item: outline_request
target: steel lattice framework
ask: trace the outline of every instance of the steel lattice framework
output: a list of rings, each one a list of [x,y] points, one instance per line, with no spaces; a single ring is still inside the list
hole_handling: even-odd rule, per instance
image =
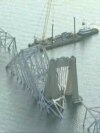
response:
[[[2,29],[0,27],[0,47],[2,47],[7,51],[13,56],[15,56],[17,53],[16,40],[14,37]]]
[[[77,74],[76,67],[76,58],[72,56],[71,58],[64,58],[66,57],[59,58],[55,60],[53,59],[49,60],[48,56],[47,56],[45,48],[41,45],[38,45],[33,47],[22,50],[16,55],[6,67],[6,71],[8,72],[11,77],[16,77],[18,83],[31,92],[32,95],[35,99],[39,105],[41,109],[45,109],[47,112],[48,113],[52,112],[54,114],[58,117],[62,118],[63,116],[62,111],[63,113],[64,107],[64,103],[65,95],[72,95],[72,100],[74,103],[78,103],[82,101],[81,100],[78,94]]]
[[[87,107],[87,106],[83,104],[83,105],[85,108],[86,109],[83,123],[83,127],[87,126],[88,125],[87,130],[89,131],[87,132],[95,133],[99,133],[100,131],[100,107]],[[89,121],[89,125],[87,123],[87,119]]]

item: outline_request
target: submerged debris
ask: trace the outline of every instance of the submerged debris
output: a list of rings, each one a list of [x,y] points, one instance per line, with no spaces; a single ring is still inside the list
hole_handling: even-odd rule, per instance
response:
[[[45,48],[41,45],[40,45],[22,50],[16,55],[6,67],[8,74],[14,78],[15,76],[20,85],[22,85],[24,89],[25,88],[29,90],[34,98],[40,106],[42,108],[40,109],[45,109],[47,112],[48,113],[52,112],[54,114],[58,117],[62,118],[63,116],[62,112],[64,109],[64,103],[65,95],[67,96],[71,95],[72,97],[72,102],[75,103],[80,103],[82,100],[79,95],[78,92],[77,74],[76,67],[76,59],[73,55],[71,58],[68,58],[62,57],[55,60],[53,59],[49,60],[48,56],[47,56]]]
[[[92,133],[99,133],[100,131],[100,107],[87,107],[87,106],[83,104],[85,108],[86,109],[83,123],[83,127],[85,127],[86,124],[87,126],[87,119],[89,122],[89,126],[88,124],[87,130]]]

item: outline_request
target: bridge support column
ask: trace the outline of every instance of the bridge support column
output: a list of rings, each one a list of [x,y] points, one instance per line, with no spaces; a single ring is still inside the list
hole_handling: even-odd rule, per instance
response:
[[[81,103],[82,101],[82,99],[79,95],[78,90],[78,86],[77,73],[76,62],[76,58],[73,56],[72,56],[69,61],[69,70],[67,83],[66,94],[67,95],[68,95],[67,92],[68,94],[68,90],[70,95],[72,95],[72,102],[75,103]]]

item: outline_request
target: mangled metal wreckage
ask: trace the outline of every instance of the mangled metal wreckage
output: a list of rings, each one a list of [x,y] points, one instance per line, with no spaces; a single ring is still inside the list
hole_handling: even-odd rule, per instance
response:
[[[30,90],[32,95],[39,105],[41,109],[44,109],[48,112],[46,113],[51,113],[51,112],[58,117],[62,118],[63,117],[64,103],[65,96],[67,96],[71,95],[72,97],[72,102],[75,103],[80,103],[82,99],[81,98],[78,93],[77,73],[76,66],[76,58],[73,56],[70,58],[63,57],[49,60],[45,49],[42,45],[38,45],[33,47],[22,50],[18,53],[16,55],[10,62],[6,67],[6,70],[8,74],[12,77],[16,77],[17,80],[19,84],[23,86],[23,88]]]
[[[16,55],[14,54],[18,54],[17,53],[16,41],[15,37],[14,37],[2,29],[0,27],[0,50],[3,50],[9,53],[12,57]]]
[[[52,113],[56,116],[60,118],[62,118],[63,117],[64,103],[65,96],[71,96],[71,99],[73,103],[80,103],[82,100],[78,93],[77,73],[76,64],[76,59],[73,55],[71,58],[62,57],[55,60],[53,59],[49,60],[48,55],[47,57],[46,51],[44,47],[40,45],[26,49],[22,50],[18,53],[17,50],[16,42],[15,37],[12,36],[8,33],[2,29],[0,27],[0,50],[5,52],[9,53],[12,59],[6,67],[6,70],[9,76],[12,77],[13,81],[16,79],[20,87],[26,89],[31,92],[32,97],[36,100],[41,109],[45,109],[48,113]],[[86,110],[83,122],[83,127],[86,126],[88,131],[92,131],[94,133],[99,133],[100,129],[100,107],[88,107],[83,104]],[[88,123],[89,119],[90,121],[89,123]]]

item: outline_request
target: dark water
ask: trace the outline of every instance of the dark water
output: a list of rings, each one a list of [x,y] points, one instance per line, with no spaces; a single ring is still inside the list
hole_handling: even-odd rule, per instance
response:
[[[41,112],[38,106],[34,104],[30,95],[26,90],[23,91],[19,85],[15,87],[11,85],[6,77],[6,73],[4,67],[7,63],[9,59],[5,58],[7,56],[1,52],[0,55],[0,132],[28,132],[26,133],[35,132],[59,132],[74,133],[82,132],[82,125],[84,114],[84,109],[81,105],[76,108],[69,106],[65,103],[64,119],[60,120],[54,118],[46,115],[45,111]],[[83,97],[84,103],[88,106],[99,106],[100,104],[100,45],[100,33],[78,43],[58,48],[48,52],[49,58],[55,58],[63,56],[72,56],[72,55],[76,56],[77,60],[78,81],[79,85],[79,94]],[[17,38],[17,44],[19,49],[27,47],[27,44],[33,41],[34,34],[41,37],[42,33],[45,14],[45,9],[42,8],[46,6],[47,0],[39,0],[35,1],[31,0],[26,1],[22,0],[17,0],[13,1],[9,0],[0,0],[0,27],[4,29],[10,33]],[[54,18],[55,29],[54,33],[55,35],[62,32],[67,31],[73,31],[73,17],[76,16],[76,21],[77,31],[81,27],[81,23],[84,19],[88,26],[94,26],[100,29],[100,16],[99,18],[100,10],[100,4],[99,0],[94,0],[96,1],[91,0],[87,1],[86,0],[82,1],[78,0],[73,1],[71,0],[54,0],[49,21],[47,33],[46,35],[49,36],[51,33],[51,26],[52,18]]]

